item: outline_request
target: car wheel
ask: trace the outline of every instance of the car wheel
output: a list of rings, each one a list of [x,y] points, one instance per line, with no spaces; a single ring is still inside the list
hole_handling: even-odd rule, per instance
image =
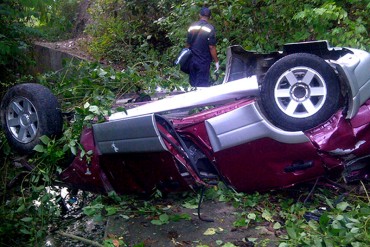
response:
[[[339,107],[340,97],[340,86],[338,78],[332,67],[321,58],[315,55],[304,53],[296,53],[284,57],[279,60],[269,68],[261,85],[261,96],[260,103],[269,120],[278,127],[290,131],[297,131],[310,129],[329,119],[335,113]]]
[[[9,143],[14,149],[20,153],[25,154],[31,153],[36,145],[40,143],[39,137],[46,135],[50,137],[58,135],[62,132],[62,127],[63,123],[60,108],[57,100],[50,90],[43,86],[38,84],[26,83],[28,84],[20,84],[10,88],[3,98],[1,104],[1,117],[2,127]]]

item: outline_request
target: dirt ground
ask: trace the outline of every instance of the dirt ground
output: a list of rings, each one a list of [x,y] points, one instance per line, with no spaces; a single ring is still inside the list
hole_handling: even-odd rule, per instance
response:
[[[130,246],[134,246],[143,243],[145,247],[149,246],[156,247],[183,246],[221,246],[228,243],[232,243],[236,246],[254,246],[253,242],[247,239],[257,239],[258,242],[268,239],[270,243],[266,246],[278,246],[278,239],[275,235],[274,230],[266,223],[257,226],[249,227],[234,227],[233,224],[236,220],[236,212],[234,207],[226,203],[211,201],[203,201],[201,209],[201,217],[208,220],[212,219],[214,222],[209,222],[203,221],[198,218],[197,209],[188,209],[176,204],[172,206],[171,211],[181,214],[186,214],[191,216],[191,220],[181,220],[177,222],[170,221],[168,224],[158,225],[151,224],[151,219],[141,216],[136,216],[128,219],[124,219],[118,215],[109,217],[105,231],[105,237],[121,239]]]
[[[238,218],[238,213],[236,209],[228,203],[220,202],[212,200],[204,200],[201,206],[201,216],[202,220],[198,218],[197,209],[190,209],[183,206],[180,201],[169,199],[162,199],[159,204],[167,208],[166,214],[171,215],[186,215],[188,219],[181,219],[177,221],[171,220],[161,225],[153,224],[151,221],[156,218],[147,214],[142,215],[135,213],[127,215],[127,212],[118,212],[112,216],[106,217],[103,221],[97,222],[90,217],[84,216],[74,220],[68,219],[71,223],[65,228],[59,230],[64,233],[83,238],[83,239],[92,241],[98,245],[90,244],[68,236],[62,236],[56,232],[47,238],[45,246],[54,247],[76,247],[101,246],[105,239],[115,240],[116,246],[160,247],[181,246],[193,247],[207,246],[211,247],[216,246],[240,246],[244,247],[265,244],[262,246],[278,246],[279,240],[277,236],[278,232],[267,221],[243,227],[236,227],[232,225]],[[119,240],[125,244],[117,244]],[[208,222],[204,220],[212,220],[212,222]]]

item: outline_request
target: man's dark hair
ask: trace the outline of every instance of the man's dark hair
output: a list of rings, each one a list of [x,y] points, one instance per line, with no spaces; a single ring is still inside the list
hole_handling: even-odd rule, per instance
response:
[[[202,16],[209,17],[211,16],[211,12],[209,8],[205,7],[202,7],[200,11],[200,15]]]

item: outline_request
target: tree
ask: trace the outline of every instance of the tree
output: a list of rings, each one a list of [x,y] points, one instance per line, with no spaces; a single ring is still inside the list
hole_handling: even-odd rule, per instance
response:
[[[1,0],[0,5],[0,83],[4,84],[5,82],[14,80],[18,77],[26,72],[27,66],[31,64],[32,60],[29,54],[32,38],[42,35],[40,30],[35,27],[40,26],[48,26],[59,27],[58,33],[61,33],[60,30],[67,32],[68,31],[65,27],[73,21],[71,15],[74,16],[75,12],[71,10],[70,6],[76,6],[78,0],[65,1],[61,0]],[[68,21],[62,22],[67,19]]]

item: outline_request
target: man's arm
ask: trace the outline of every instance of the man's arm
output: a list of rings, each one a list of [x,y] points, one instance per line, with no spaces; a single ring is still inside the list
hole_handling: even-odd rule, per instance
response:
[[[209,45],[210,52],[213,60],[215,63],[218,63],[219,60],[218,59],[216,46],[213,45]]]

